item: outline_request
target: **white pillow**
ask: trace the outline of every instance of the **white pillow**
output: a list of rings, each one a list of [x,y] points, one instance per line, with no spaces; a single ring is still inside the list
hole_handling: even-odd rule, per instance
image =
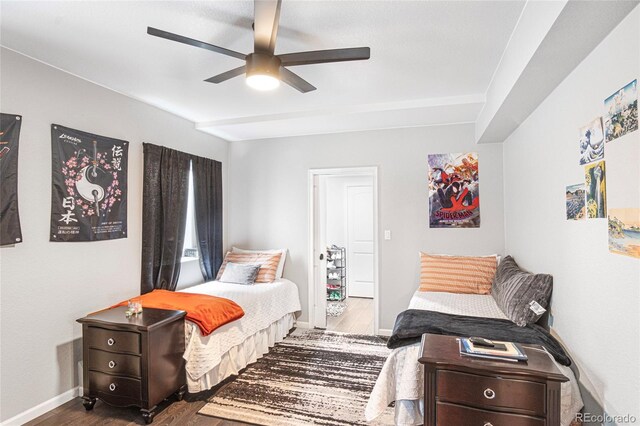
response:
[[[222,275],[219,280],[221,282],[238,284],[249,285],[254,285],[260,269],[261,264],[240,264],[228,262]]]
[[[275,278],[278,279],[282,278],[287,253],[287,249],[281,249],[259,250],[247,250],[235,247],[232,247],[232,252],[237,253],[245,253],[256,254],[263,253],[270,254],[281,253],[280,260],[276,271]]]

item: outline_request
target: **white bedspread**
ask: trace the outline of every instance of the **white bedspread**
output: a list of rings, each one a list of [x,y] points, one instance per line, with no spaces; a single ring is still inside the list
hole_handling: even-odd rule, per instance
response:
[[[424,412],[423,400],[424,390],[423,386],[424,374],[422,365],[418,362],[420,347],[420,342],[412,345],[394,349],[387,359],[377,380],[365,410],[366,421],[371,421],[384,412],[391,402],[396,401],[395,410],[395,425],[422,425]],[[490,318],[506,318],[490,295],[458,294],[439,292],[416,292],[410,302],[409,309],[418,309],[429,310],[451,314]],[[582,407],[583,403],[575,376],[570,368],[556,363],[558,367],[569,380],[561,385],[561,426],[568,426]]]
[[[232,300],[242,307],[245,313],[242,318],[222,326],[206,337],[202,336],[198,327],[189,321],[186,322],[186,347],[184,357],[186,361],[186,370],[190,379],[196,381],[220,364],[223,356],[232,349],[260,331],[269,329],[272,324],[301,309],[297,286],[292,282],[286,279],[280,279],[270,283],[247,285],[225,283],[214,281],[191,287],[179,291],[223,297]]]

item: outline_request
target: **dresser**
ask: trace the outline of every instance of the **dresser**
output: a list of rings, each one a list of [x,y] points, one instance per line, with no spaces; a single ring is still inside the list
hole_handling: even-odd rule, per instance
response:
[[[91,410],[98,399],[115,406],[139,406],[144,419],[147,424],[152,422],[158,403],[175,393],[180,400],[186,390],[185,362],[183,356],[185,347],[184,324],[185,311],[180,311],[145,308],[142,313],[129,318],[125,316],[126,307],[118,307],[94,313],[77,320],[83,327],[83,404],[87,410]]]
[[[551,357],[538,346],[532,345],[522,345],[529,359],[525,362],[496,361],[460,356],[457,337],[426,334],[422,338],[422,346],[419,362],[424,365],[424,425],[429,426],[560,426],[560,384],[568,380],[557,367]]]

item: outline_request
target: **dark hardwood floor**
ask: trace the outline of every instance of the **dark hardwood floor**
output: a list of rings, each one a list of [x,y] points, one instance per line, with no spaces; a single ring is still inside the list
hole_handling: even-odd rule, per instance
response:
[[[75,425],[79,426],[100,425],[120,426],[131,425],[144,425],[139,409],[134,407],[120,408],[110,406],[99,400],[92,411],[86,411],[82,404],[82,400],[78,397],[50,411],[26,424],[30,426],[61,425]],[[224,420],[196,414],[206,403],[208,399],[232,380],[228,380],[208,391],[192,394],[185,394],[184,399],[178,402],[174,395],[159,406],[152,425],[156,426],[183,425],[198,426],[202,425],[213,426],[248,426],[244,423]]]

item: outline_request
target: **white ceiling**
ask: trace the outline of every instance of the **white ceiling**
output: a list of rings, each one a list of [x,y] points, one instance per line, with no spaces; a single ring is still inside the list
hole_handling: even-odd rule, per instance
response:
[[[147,35],[146,26],[152,26],[245,53],[252,51],[252,24],[253,6],[252,1],[84,2],[1,2],[1,42],[3,46],[188,119],[201,130],[233,140],[332,132],[474,121],[483,105],[485,94],[525,3],[520,1],[305,1],[283,0],[276,53],[360,46],[371,46],[371,59],[367,61],[300,66],[290,68],[317,87],[317,91],[302,94],[285,85],[272,92],[256,92],[246,86],[242,76],[218,85],[202,82],[206,78],[241,65],[240,60]]]

